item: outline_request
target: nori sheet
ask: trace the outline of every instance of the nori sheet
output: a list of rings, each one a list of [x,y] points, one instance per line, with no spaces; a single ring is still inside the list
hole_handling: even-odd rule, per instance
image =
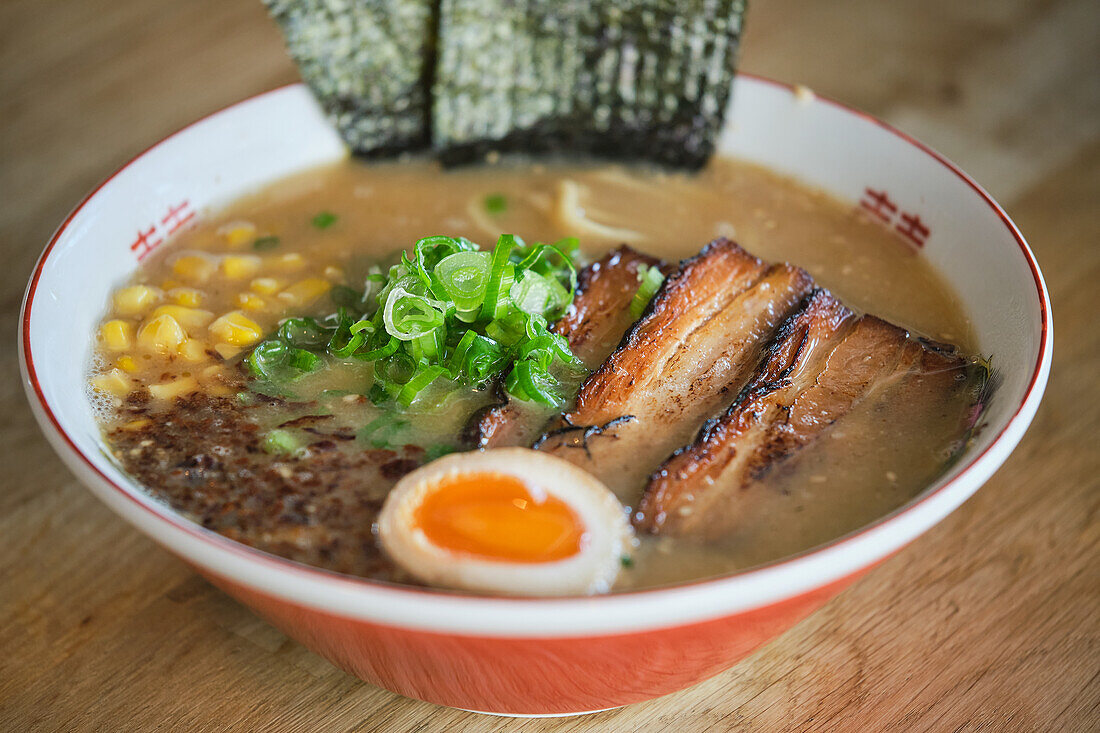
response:
[[[700,168],[709,158],[724,120],[742,27],[745,0],[607,0],[599,3],[576,0],[440,0],[439,36],[432,109],[432,145],[445,164],[479,161],[488,151],[561,152],[650,161],[679,167]]]
[[[430,97],[434,60],[437,1],[429,0],[263,0],[286,38],[288,51],[334,126],[354,152],[366,156],[389,155],[428,146],[430,139]]]

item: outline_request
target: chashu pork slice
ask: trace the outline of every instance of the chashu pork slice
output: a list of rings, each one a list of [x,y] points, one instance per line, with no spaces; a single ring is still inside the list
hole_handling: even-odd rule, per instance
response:
[[[566,337],[572,352],[591,370],[599,366],[614,349],[633,322],[629,306],[639,286],[639,266],[658,267],[667,273],[669,266],[662,261],[640,253],[625,244],[588,266],[579,273],[577,291],[573,302],[563,317],[550,330]],[[478,448],[529,446],[541,433],[547,419],[546,410],[511,400],[498,384],[497,389],[498,403],[485,408],[474,415],[467,427],[468,441]]]
[[[783,264],[769,267],[727,239],[713,241],[696,257],[686,261],[657,292],[647,311],[608,360],[581,385],[574,408],[553,422],[537,446],[587,469],[612,489],[625,504],[635,505],[649,476],[673,450],[691,440],[703,422],[725,410],[754,371],[762,346],[813,287],[812,278],[801,269]]]
[[[648,532],[713,539],[733,531],[751,506],[752,490],[770,470],[825,433],[863,398],[921,403],[929,409],[942,409],[948,389],[956,389],[966,382],[966,361],[936,352],[911,339],[908,332],[871,315],[856,317],[825,290],[817,290],[807,299],[805,307],[782,326],[756,374],[729,410],[719,419],[705,426],[695,441],[678,451],[653,474],[634,518],[636,527]]]

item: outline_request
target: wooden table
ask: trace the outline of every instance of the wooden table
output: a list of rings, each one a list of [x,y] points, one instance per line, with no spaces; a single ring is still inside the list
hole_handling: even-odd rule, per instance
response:
[[[688,691],[629,708],[571,720],[503,720],[466,714],[399,697],[348,677],[256,618],[101,506],[56,459],[31,418],[17,373],[16,316],[30,267],[55,226],[88,189],[135,153],[194,118],[297,76],[258,0],[67,0],[5,0],[0,9],[0,271],[2,361],[0,447],[0,730],[581,730],[1100,730],[1100,376],[1096,294],[1100,275],[1100,7],[1095,0],[996,1],[758,0],[749,20],[744,69],[797,82],[883,117],[944,151],[991,189],[1029,237],[1047,278],[1055,305],[1057,341],[1050,387],[1034,424],[1013,457],[982,490],[950,518],[781,638],[727,672]]]

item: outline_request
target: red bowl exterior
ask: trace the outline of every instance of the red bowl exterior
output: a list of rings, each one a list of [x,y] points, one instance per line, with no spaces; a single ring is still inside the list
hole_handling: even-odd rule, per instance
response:
[[[566,715],[613,708],[665,695],[688,687],[720,673],[814,612],[870,568],[778,603],[699,623],[615,635],[522,639],[442,634],[374,624],[298,605],[256,591],[196,568],[216,586],[262,615],[271,624],[356,677],[405,696],[455,708],[507,715]]]

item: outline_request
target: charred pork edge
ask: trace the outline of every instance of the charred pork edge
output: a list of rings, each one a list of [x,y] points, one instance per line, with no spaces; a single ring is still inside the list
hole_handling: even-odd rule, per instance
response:
[[[836,333],[831,339],[835,343],[823,357],[827,359],[845,344],[862,325],[876,325],[890,330],[897,340],[897,350],[883,368],[876,373],[852,401],[851,408],[866,399],[876,380],[903,371],[907,372],[916,365],[926,363],[931,357],[940,360],[945,367],[940,371],[953,371],[967,368],[968,361],[958,356],[957,350],[948,345],[930,344],[905,329],[871,314],[865,314],[859,317],[850,319],[850,325]],[[651,532],[659,532],[665,525],[664,519],[658,521],[657,517],[667,517],[669,512],[676,509],[675,502],[676,496],[669,497],[670,507],[641,507],[634,517],[637,526]],[[764,466],[753,469],[748,480],[756,480],[762,467],[765,471],[775,464],[773,460]],[[667,472],[658,471],[651,479],[650,487],[656,484],[657,480],[666,478]],[[790,457],[791,451],[777,456],[780,461]],[[810,438],[810,443],[820,438],[820,432]],[[752,394],[750,399],[754,399],[767,391]],[[707,437],[714,428],[713,424],[708,426]],[[823,372],[818,369],[818,377]],[[718,501],[723,497],[714,497]]]
[[[723,379],[709,381],[702,391],[670,392],[656,383],[646,400],[625,392],[602,395],[610,400],[611,412],[597,406],[593,415],[592,406],[606,403],[592,401],[552,423],[534,447],[550,442],[553,451],[560,454],[564,448],[581,448],[591,462],[592,439],[605,434],[613,440],[604,444],[600,460],[622,461],[639,495],[648,477],[673,450],[690,441],[702,422],[725,411],[754,372],[761,352],[781,324],[794,312],[815,286],[810,275],[802,269],[781,262],[759,268],[753,265],[743,270],[742,284],[750,283],[704,319],[689,324],[663,366],[652,360],[631,358],[631,363],[618,365],[634,374],[644,370],[649,376],[635,375],[649,383],[674,373],[696,384],[720,361],[733,360]],[[669,421],[654,414],[655,423],[637,420],[648,402],[661,403],[671,400],[684,408]],[[702,363],[694,359],[678,360],[687,345],[699,343],[698,336],[706,332],[705,341],[721,349]],[[651,431],[672,431],[654,442],[646,437]],[[641,458],[639,442],[650,444],[641,446],[647,458]],[[612,480],[598,469],[595,475]],[[732,263],[731,270],[747,263]],[[633,496],[629,503],[634,504],[639,496]]]
[[[663,308],[671,298],[675,297],[677,291],[695,268],[701,266],[703,262],[715,249],[732,247],[763,265],[763,261],[747,252],[736,243],[723,236],[710,241],[698,254],[682,260],[672,272],[668,274],[661,286],[651,299],[640,316],[624,334],[618,345],[600,367],[585,379],[586,383],[613,367],[611,363],[615,356],[632,345],[635,339],[640,338],[640,331],[658,308]],[[582,382],[581,391],[585,387]]]
[[[685,456],[695,454],[694,463],[700,462],[708,452],[707,445],[715,436],[717,428],[731,424],[750,402],[788,386],[791,373],[798,366],[801,353],[807,346],[808,330],[800,339],[794,355],[778,373],[771,374],[782,350],[788,347],[803,323],[809,323],[819,308],[836,304],[848,322],[829,339],[843,339],[853,326],[852,312],[828,291],[818,286],[806,295],[798,308],[780,326],[762,353],[755,373],[725,412],[703,424],[695,440],[673,452],[654,472],[648,481],[633,517],[635,528],[653,533],[659,532],[664,523],[656,520],[663,511],[659,509],[658,501],[663,503],[666,491],[657,483],[671,473],[673,463]]]
[[[535,444],[540,446],[548,440],[563,433],[581,429],[571,421],[573,414],[578,408],[587,386],[609,375],[616,367],[620,355],[637,346],[642,330],[660,309],[667,307],[669,301],[678,296],[681,289],[689,286],[688,279],[717,249],[727,249],[737,252],[754,261],[757,266],[763,268],[753,281],[740,291],[733,294],[731,300],[752,287],[763,278],[769,269],[765,262],[752,255],[728,238],[720,237],[710,242],[697,254],[681,261],[678,267],[667,277],[642,314],[626,332],[618,345],[604,362],[586,378],[579,388],[573,408],[552,419]]]

